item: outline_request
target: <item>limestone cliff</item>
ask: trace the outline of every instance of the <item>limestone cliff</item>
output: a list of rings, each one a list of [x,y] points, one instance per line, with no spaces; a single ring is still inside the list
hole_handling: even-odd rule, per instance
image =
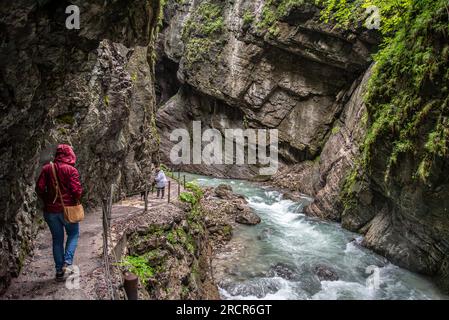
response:
[[[78,157],[77,166],[80,172],[85,194],[82,200],[85,205],[97,204],[109,184],[116,183],[123,192],[133,190],[147,173],[158,146],[154,124],[155,96],[153,83],[152,50],[160,8],[159,1],[75,1],[44,0],[38,1],[22,0],[2,3],[0,15],[0,108],[1,112],[0,139],[0,291],[7,285],[11,275],[17,275],[25,256],[32,248],[32,240],[38,225],[40,211],[34,190],[34,183],[42,162],[48,161],[56,144],[67,143],[72,144]],[[67,30],[65,22],[68,15],[64,12],[69,4],[79,5],[81,15],[81,25],[79,30]]]
[[[319,156],[349,97],[353,83],[370,65],[370,53],[376,45],[376,36],[365,31],[337,31],[320,21],[320,9],[306,2],[291,8],[280,20],[276,31],[264,22],[264,11],[272,10],[269,1],[242,1],[172,1],[167,4],[162,32],[159,43],[160,55],[158,66],[163,72],[158,80],[161,102],[157,120],[163,140],[168,142],[168,135],[174,128],[189,128],[192,120],[201,120],[204,128],[275,128],[279,129],[281,161],[286,165],[315,159]],[[224,167],[214,166],[214,174],[231,177],[253,177],[254,171],[249,167],[230,166]],[[204,173],[212,173],[206,166],[191,166],[190,169]],[[171,145],[165,142],[161,152],[167,158]],[[170,92],[174,95],[168,100],[166,92]]]

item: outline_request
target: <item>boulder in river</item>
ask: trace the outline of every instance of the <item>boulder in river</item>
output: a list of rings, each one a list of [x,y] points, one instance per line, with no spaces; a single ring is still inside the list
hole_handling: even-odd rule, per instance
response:
[[[255,225],[261,222],[261,218],[256,214],[248,207],[243,210],[238,209],[236,213],[235,221],[238,223],[249,225]]]
[[[219,184],[215,189],[215,196],[221,199],[231,199],[235,197],[231,186],[224,184]]]
[[[280,262],[270,267],[268,274],[268,275],[272,277],[275,276],[283,278],[283,279],[296,281],[299,280],[299,274],[297,269],[296,268],[285,263]]]
[[[339,277],[336,271],[330,267],[321,264],[316,266],[315,265],[314,271],[315,273],[318,277],[320,281],[335,281],[339,280]]]

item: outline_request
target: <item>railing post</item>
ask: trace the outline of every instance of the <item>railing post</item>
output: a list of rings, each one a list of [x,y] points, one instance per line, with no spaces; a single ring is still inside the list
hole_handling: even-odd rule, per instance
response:
[[[105,232],[106,240],[107,242],[107,238],[108,224],[107,225],[108,217],[107,209],[108,207],[107,202],[107,198],[103,198],[102,200],[102,204],[103,222],[103,227]]]
[[[145,186],[144,196],[145,206],[145,212],[147,212],[148,208],[148,184],[146,181]]]
[[[177,184],[178,198],[180,195],[181,183],[179,178]]]
[[[183,175],[183,184],[184,190],[186,187],[186,177],[187,176]]]
[[[109,227],[111,223],[112,213],[112,205],[114,186],[115,185],[111,184],[109,198],[108,197],[107,209],[107,213],[108,225]]]
[[[168,196],[167,194],[168,203],[170,203],[171,189],[171,182],[169,179],[168,184]]]
[[[132,273],[128,272],[124,272],[124,287],[128,300],[138,300],[138,277]]]

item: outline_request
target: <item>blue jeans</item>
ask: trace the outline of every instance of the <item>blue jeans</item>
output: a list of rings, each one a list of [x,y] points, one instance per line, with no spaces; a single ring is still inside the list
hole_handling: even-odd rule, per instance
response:
[[[65,262],[68,265],[72,265],[75,252],[78,243],[79,235],[79,223],[69,223],[65,221],[63,213],[44,213],[44,218],[49,227],[50,231],[52,235],[53,249],[53,255],[55,263],[56,272],[61,272]],[[64,249],[64,228],[67,235],[67,239],[66,244]]]

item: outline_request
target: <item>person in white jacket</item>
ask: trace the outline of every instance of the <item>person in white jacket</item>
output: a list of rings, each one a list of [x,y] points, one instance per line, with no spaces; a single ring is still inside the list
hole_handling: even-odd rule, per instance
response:
[[[161,199],[165,198],[164,197],[165,192],[165,188],[167,181],[167,179],[164,172],[159,168],[161,167],[157,167],[156,170],[156,175],[154,179],[156,186],[157,191],[156,198],[159,198],[160,193],[161,195]]]

